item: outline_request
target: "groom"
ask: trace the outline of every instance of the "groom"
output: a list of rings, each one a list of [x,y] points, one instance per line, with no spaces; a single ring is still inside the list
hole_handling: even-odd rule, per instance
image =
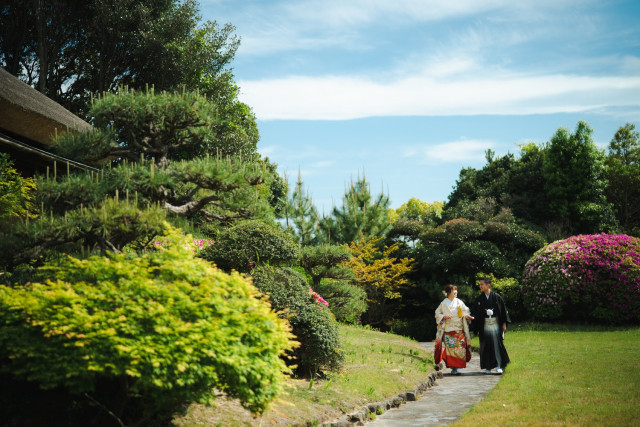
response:
[[[504,302],[500,295],[491,290],[491,278],[486,277],[481,279],[479,287],[482,293],[477,297],[471,307],[472,315],[475,319],[472,324],[473,331],[479,336],[480,344],[480,363],[481,369],[484,369],[486,374],[491,374],[491,370],[496,368],[496,373],[502,374],[503,370],[510,361],[504,343],[504,332],[506,332],[507,324],[511,322]]]

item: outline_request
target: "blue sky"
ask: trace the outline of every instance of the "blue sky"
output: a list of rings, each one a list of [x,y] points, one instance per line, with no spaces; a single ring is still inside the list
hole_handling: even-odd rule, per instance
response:
[[[201,0],[202,19],[234,24],[242,42],[232,66],[241,91],[240,98],[255,110],[261,135],[259,151],[274,161],[293,184],[299,171],[318,209],[328,212],[334,203],[339,205],[350,178],[365,174],[375,193],[388,193],[395,208],[415,196],[425,201],[446,200],[462,167],[483,167],[485,150],[492,149],[499,155],[518,152],[518,143],[545,143],[560,126],[573,130],[580,119],[594,127],[594,141],[604,149],[618,128],[628,122],[640,125],[640,1],[548,0],[421,0],[323,0],[319,1]]]

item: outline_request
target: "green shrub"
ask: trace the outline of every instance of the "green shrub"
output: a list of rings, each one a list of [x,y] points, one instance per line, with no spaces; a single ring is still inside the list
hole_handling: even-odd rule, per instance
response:
[[[289,268],[280,268],[268,266],[262,266],[253,271],[254,285],[268,295],[274,309],[281,311],[281,316],[286,317],[292,326],[293,333],[301,344],[293,353],[294,358],[293,363],[297,364],[296,371],[301,374],[315,375],[322,369],[337,369],[342,363],[343,356],[339,348],[338,326],[330,311],[324,305],[317,303],[311,295],[309,285],[301,274]]]
[[[250,410],[260,413],[279,391],[286,367],[280,357],[294,346],[288,325],[271,311],[270,306],[258,298],[257,290],[237,274],[227,275],[202,260],[194,259],[186,239],[181,239],[175,231],[159,249],[136,256],[116,254],[105,257],[93,256],[84,260],[69,257],[39,269],[39,282],[14,287],[0,286],[0,373],[9,374],[16,379],[37,383],[43,389],[58,388],[109,410],[124,422],[131,423],[170,413],[191,401],[207,402],[214,398],[214,387],[239,400]]]
[[[299,257],[299,247],[286,233],[258,220],[250,220],[241,222],[234,226],[224,230],[217,236],[215,244],[202,251],[199,256],[214,263],[221,269],[228,271],[235,270],[239,272],[248,272],[257,266],[266,264],[277,265],[293,263]]]

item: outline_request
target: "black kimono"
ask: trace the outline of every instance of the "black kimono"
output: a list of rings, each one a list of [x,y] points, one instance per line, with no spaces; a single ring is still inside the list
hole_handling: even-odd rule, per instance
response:
[[[499,294],[491,291],[488,297],[482,292],[475,300],[471,307],[471,312],[474,319],[472,323],[472,330],[479,336],[480,344],[480,363],[481,369],[490,370],[494,368],[504,368],[510,361],[504,343],[502,328],[503,323],[511,323],[510,318],[503,300]],[[493,310],[493,315],[487,315],[487,309]]]

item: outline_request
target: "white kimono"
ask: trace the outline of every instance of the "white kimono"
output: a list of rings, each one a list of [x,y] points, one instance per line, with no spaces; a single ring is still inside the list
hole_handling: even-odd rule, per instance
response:
[[[436,323],[439,324],[442,322],[445,315],[449,315],[452,317],[444,321],[444,332],[461,331],[463,330],[468,340],[471,339],[467,320],[464,316],[470,315],[470,311],[463,301],[457,298],[450,300],[445,297],[436,310],[435,315]]]

